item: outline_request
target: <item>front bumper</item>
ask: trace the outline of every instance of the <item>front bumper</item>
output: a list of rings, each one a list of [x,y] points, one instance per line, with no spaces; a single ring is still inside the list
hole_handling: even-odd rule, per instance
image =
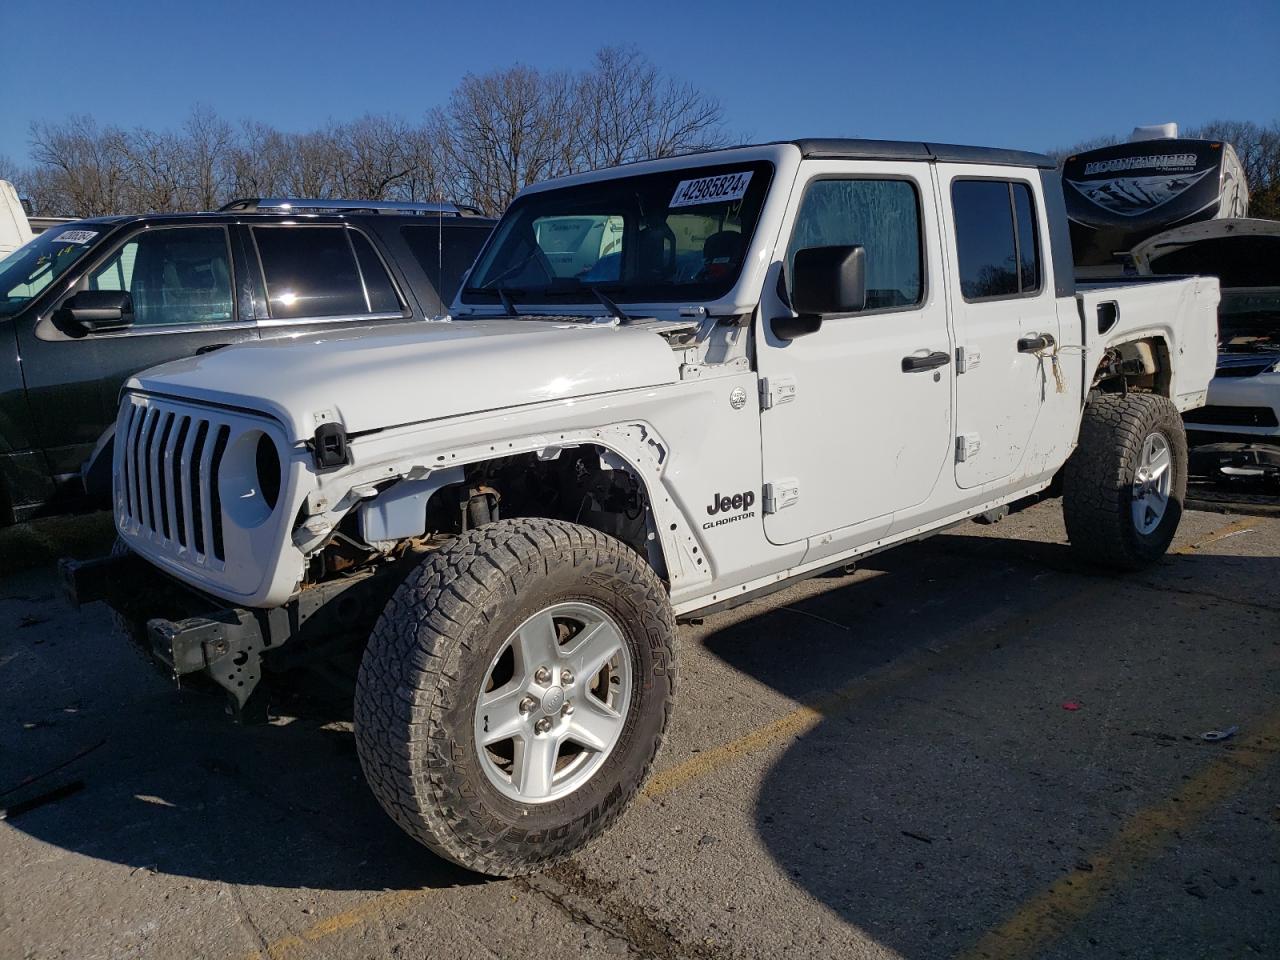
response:
[[[176,679],[201,674],[222,688],[229,696],[233,714],[239,719],[248,719],[255,707],[254,698],[261,675],[261,658],[272,636],[268,612],[225,606],[167,577],[134,553],[83,560],[62,559],[58,564],[65,597],[75,605],[101,601],[109,604],[123,619],[130,638]]]
[[[266,720],[266,695],[261,683],[265,669],[284,670],[307,664],[332,652],[336,641],[364,642],[377,616],[407,570],[400,564],[386,564],[381,568],[304,589],[283,605],[268,610],[230,606],[175,580],[133,553],[86,560],[61,559],[58,566],[65,597],[75,605],[103,601],[121,615],[131,639],[176,679],[198,676],[213,682],[227,694],[232,715],[245,722]]]
[[[1223,441],[1280,443],[1280,373],[1260,373],[1252,376],[1242,377],[1218,375],[1209,385],[1205,407],[1185,412],[1184,419],[1188,431]]]

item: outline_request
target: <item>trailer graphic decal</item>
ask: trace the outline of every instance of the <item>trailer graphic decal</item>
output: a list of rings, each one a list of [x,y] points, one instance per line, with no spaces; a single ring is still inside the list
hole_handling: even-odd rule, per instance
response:
[[[1134,216],[1147,213],[1177,197],[1205,177],[1213,168],[1191,174],[1172,174],[1132,177],[1123,177],[1092,181],[1065,181],[1072,187],[1091,202],[1111,212],[1125,216]]]

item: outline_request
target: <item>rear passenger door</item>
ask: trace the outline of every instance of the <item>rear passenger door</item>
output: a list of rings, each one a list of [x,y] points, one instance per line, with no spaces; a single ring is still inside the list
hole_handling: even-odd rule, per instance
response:
[[[270,223],[248,225],[246,243],[260,267],[254,298],[260,333],[263,338],[330,328],[336,325],[359,325],[404,319],[413,315],[378,250],[364,230],[343,223],[307,225]]]
[[[989,168],[977,165],[938,164],[941,193],[945,200],[951,264],[948,280],[956,337],[956,484],[963,489],[1014,482],[1024,474],[1024,457],[1044,404],[1056,389],[1052,360],[1028,349],[1042,333],[1060,341],[1054,292],[1045,279],[1044,255],[1047,224],[1032,177],[1015,176],[1006,168]]]

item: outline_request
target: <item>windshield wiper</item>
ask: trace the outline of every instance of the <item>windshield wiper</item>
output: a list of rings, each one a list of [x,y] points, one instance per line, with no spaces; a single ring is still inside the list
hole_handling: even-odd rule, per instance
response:
[[[504,308],[512,318],[521,316],[516,308],[509,292],[505,286],[498,286],[493,288],[497,293],[501,301]]]
[[[462,293],[466,295],[473,295],[477,294],[496,297],[505,310],[513,317],[522,316],[514,305],[513,296],[520,296],[528,292],[524,289],[499,285],[482,287],[468,286],[463,288]]]
[[[588,286],[588,289],[613,317],[623,324],[631,323],[633,318],[626,313],[596,286]]]

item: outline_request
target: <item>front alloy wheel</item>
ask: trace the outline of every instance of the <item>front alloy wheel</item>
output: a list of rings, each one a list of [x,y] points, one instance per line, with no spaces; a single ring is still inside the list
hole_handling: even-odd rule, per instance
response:
[[[482,524],[426,558],[398,589],[381,616],[362,658],[353,713],[358,754],[372,791],[389,815],[415,838],[443,856],[478,872],[509,877],[542,869],[576,853],[608,828],[639,790],[660,747],[673,702],[675,671],[675,619],[662,582],[635,551],[595,530],[556,520],[518,519]]]
[[[621,735],[628,709],[632,679],[631,655],[621,630],[604,610],[585,602],[566,602],[552,605],[529,618],[506,640],[491,664],[475,709],[475,734],[482,769],[498,792],[516,801],[533,804],[556,800],[574,792],[595,774],[610,755]]]

